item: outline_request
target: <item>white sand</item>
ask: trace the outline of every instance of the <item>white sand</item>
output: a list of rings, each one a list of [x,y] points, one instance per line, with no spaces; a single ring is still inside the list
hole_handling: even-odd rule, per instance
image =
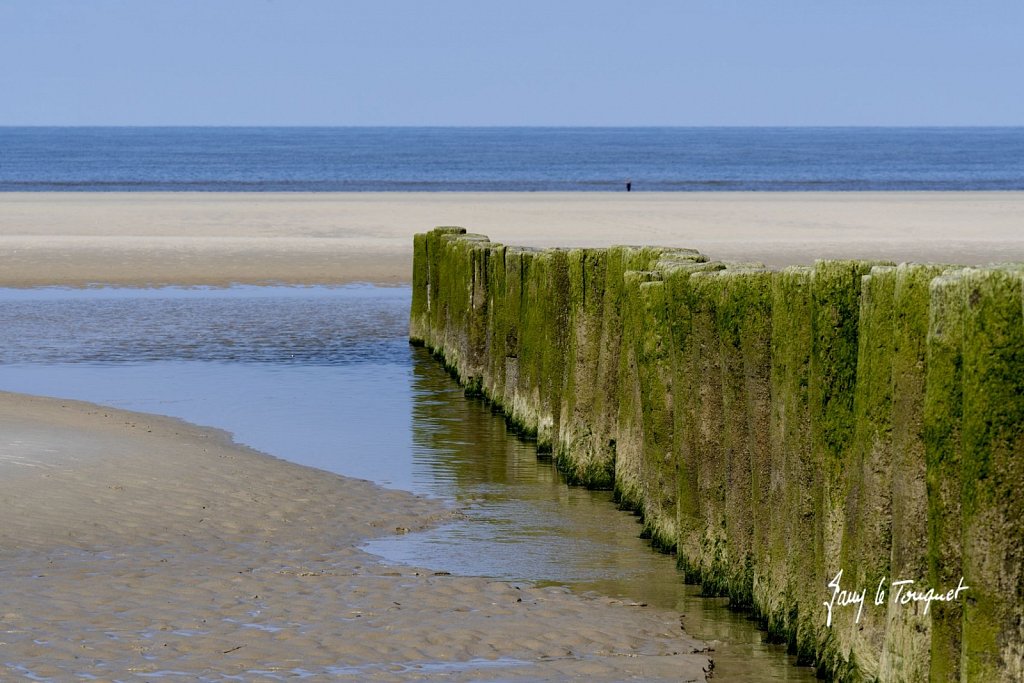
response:
[[[494,241],[531,246],[603,246],[622,243],[693,247],[717,259],[761,261],[772,267],[812,263],[815,259],[856,257],[977,264],[1009,260],[1024,261],[1024,193],[636,193],[369,193],[331,194],[109,193],[0,193],[0,282],[16,285],[113,283],[126,284],[223,284],[233,282],[408,282],[411,273],[411,235],[439,225],[459,225],[489,235]]]

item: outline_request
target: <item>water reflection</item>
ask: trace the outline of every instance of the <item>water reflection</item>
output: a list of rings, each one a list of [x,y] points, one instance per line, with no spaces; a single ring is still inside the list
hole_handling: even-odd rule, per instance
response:
[[[813,681],[813,669],[795,666],[782,647],[765,644],[754,622],[728,609],[726,601],[698,598],[698,587],[683,585],[672,557],[654,552],[639,536],[637,517],[615,509],[609,492],[597,492],[569,486],[548,459],[538,459],[535,448],[508,431],[505,421],[482,400],[468,399],[438,363],[420,348],[412,358],[412,398],[411,423],[415,480],[433,494],[456,500],[467,516],[464,520],[418,534],[374,540],[367,548],[389,560],[471,575],[569,585],[578,590],[590,590],[678,611],[687,632],[713,643],[717,677],[731,681]]]
[[[0,389],[81,399],[114,406],[169,415],[229,430],[238,441],[296,462],[450,500],[465,511],[465,519],[427,532],[373,541],[369,549],[391,560],[458,573],[563,584],[678,610],[689,633],[719,643],[714,654],[719,678],[732,681],[811,681],[810,670],[791,667],[779,649],[761,644],[761,635],[750,621],[727,610],[721,602],[695,598],[695,589],[682,585],[671,557],[652,552],[638,536],[636,517],[616,510],[607,493],[568,487],[549,461],[539,460],[533,447],[508,432],[504,420],[482,401],[468,400],[437,362],[421,349],[410,349],[405,340],[409,288],[269,288],[125,290],[0,290]]]
[[[415,486],[437,496],[455,500],[466,513],[465,520],[421,534],[373,544],[374,551],[404,561],[447,562],[461,574],[579,584],[603,582],[619,596],[637,592],[630,586],[668,568],[663,578],[674,584],[679,582],[671,563],[653,563],[637,537],[639,529],[633,516],[616,513],[608,492],[594,492],[566,485],[559,472],[547,462],[539,461],[534,447],[508,432],[504,421],[482,401],[465,399],[461,390],[430,355],[418,348],[413,357],[411,428]]]

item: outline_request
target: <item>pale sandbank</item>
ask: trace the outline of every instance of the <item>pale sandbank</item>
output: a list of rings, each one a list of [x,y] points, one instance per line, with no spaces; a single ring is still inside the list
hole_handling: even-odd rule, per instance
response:
[[[715,259],[763,262],[770,267],[809,264],[819,258],[862,258],[975,265],[1003,261],[1024,261],[1024,192],[818,193],[617,193],[0,193],[0,283],[13,286],[112,284],[342,283],[347,282],[404,283],[410,280],[412,235],[439,225],[460,225],[498,242],[528,246],[607,246],[613,244],[645,244],[696,248]]]

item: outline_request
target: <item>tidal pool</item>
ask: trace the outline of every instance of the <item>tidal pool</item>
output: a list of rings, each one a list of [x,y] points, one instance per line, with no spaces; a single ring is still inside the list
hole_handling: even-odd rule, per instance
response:
[[[717,677],[732,681],[811,681],[814,670],[794,666],[782,647],[764,644],[754,622],[727,609],[723,601],[698,598],[698,588],[683,585],[672,557],[656,553],[640,538],[635,516],[616,510],[609,493],[569,487],[548,460],[538,458],[534,446],[515,437],[485,402],[467,398],[434,358],[406,343],[409,288],[347,287],[280,287],[0,290],[0,389],[85,400],[121,408],[163,414],[230,431],[236,441],[291,461],[447,500],[465,513],[463,519],[425,532],[374,540],[365,547],[389,561],[464,574],[562,585],[674,609],[689,633],[713,643]]]

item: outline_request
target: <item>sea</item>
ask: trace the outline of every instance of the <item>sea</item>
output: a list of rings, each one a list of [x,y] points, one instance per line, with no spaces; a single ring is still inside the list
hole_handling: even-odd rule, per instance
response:
[[[1024,191],[1024,127],[884,128],[676,128],[328,127],[324,128],[224,127],[0,127],[0,191],[162,191],[305,192],[474,191],[487,192],[624,191],[627,180],[633,191]]]

